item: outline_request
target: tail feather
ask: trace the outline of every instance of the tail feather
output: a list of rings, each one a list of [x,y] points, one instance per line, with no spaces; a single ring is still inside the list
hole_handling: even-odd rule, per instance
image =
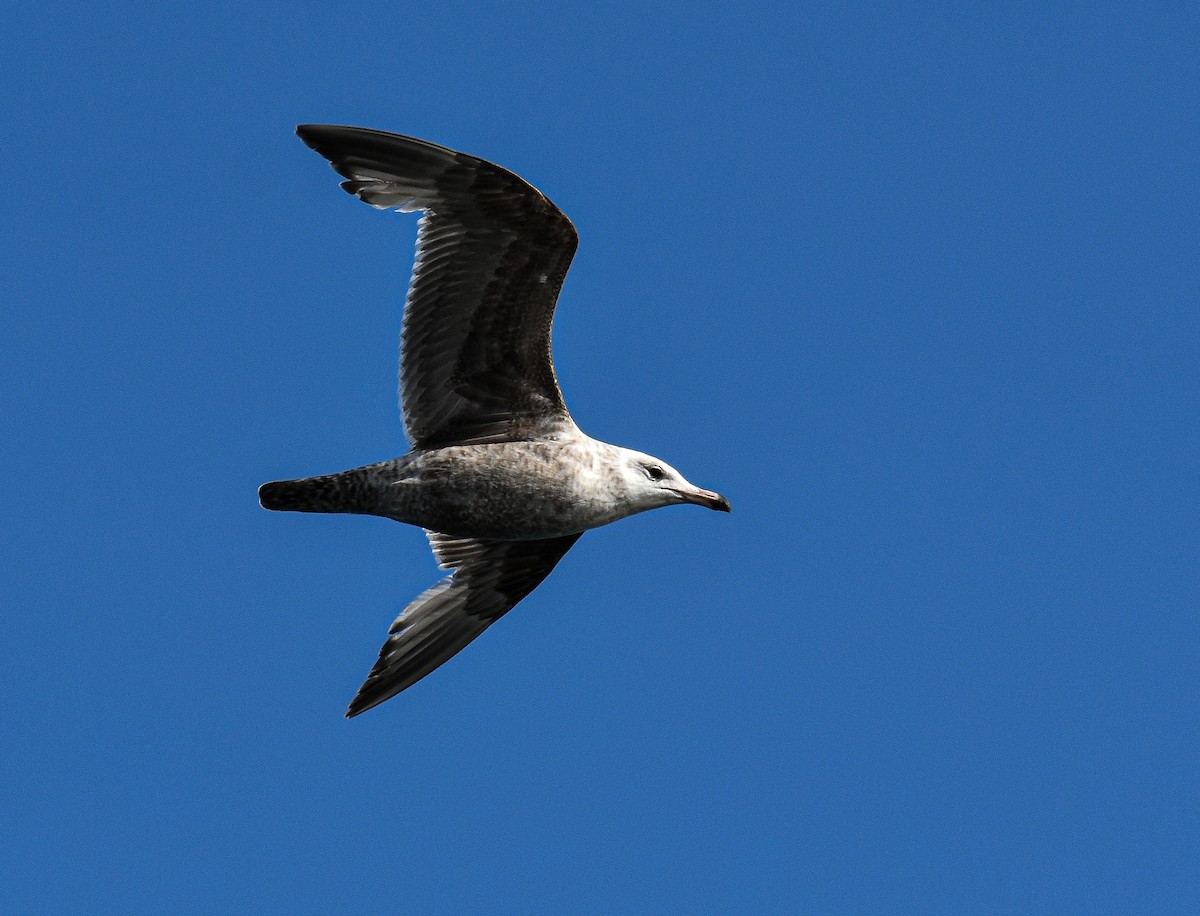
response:
[[[372,514],[378,499],[377,490],[367,468],[359,468],[336,474],[264,483],[258,490],[260,504],[268,510],[330,513],[349,513]]]

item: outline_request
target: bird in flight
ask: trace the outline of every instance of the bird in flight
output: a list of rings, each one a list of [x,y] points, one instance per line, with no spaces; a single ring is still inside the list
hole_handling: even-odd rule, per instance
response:
[[[685,502],[728,512],[731,506],[722,495],[690,484],[671,466],[652,456],[592,439],[577,428],[566,407],[551,360],[551,327],[556,300],[578,243],[574,225],[547,197],[513,173],[490,162],[418,139],[355,126],[301,125],[296,132],[304,143],[331,162],[344,190],[379,210],[422,211],[403,321],[399,396],[410,450],[401,457],[329,475],[265,483],[258,492],[265,509],[377,515],[424,528],[439,567],[453,572],[412,601],[395,620],[376,662],[345,714],[351,718],[398,694],[443,664],[531,592],[585,531],[646,510]]]

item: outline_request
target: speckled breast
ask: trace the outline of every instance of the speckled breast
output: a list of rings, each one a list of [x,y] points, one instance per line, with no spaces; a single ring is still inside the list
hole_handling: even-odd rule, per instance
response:
[[[404,478],[393,485],[395,497],[393,518],[456,536],[506,540],[548,538],[577,533],[614,519],[608,518],[605,482],[590,455],[576,445],[553,442],[522,442],[449,447],[410,455]]]

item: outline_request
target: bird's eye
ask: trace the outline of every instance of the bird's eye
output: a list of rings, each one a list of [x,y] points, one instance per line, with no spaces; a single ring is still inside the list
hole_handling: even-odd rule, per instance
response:
[[[644,467],[646,475],[653,481],[660,481],[666,476],[665,471],[659,465],[648,465]]]

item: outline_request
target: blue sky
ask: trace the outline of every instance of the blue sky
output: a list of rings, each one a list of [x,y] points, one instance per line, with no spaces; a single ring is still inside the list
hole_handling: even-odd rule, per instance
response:
[[[1186,912],[1198,905],[1198,339],[1200,16],[1187,4],[398,4],[232,4],[27,4],[10,12],[3,36],[0,224],[6,351],[0,370],[5,465],[1,789],[4,911],[166,912]],[[349,723],[341,718],[397,610],[438,576],[420,532],[375,518],[267,514],[254,497],[263,480],[335,471],[404,451],[395,400],[396,340],[416,218],[374,212],[338,191],[334,173],[291,134],[297,122],[352,123],[417,135],[501,162],[544,190],[577,223],[582,243],[561,301],[554,346],[567,401],[589,434],[656,454],[733,501],[731,517],[681,507],[588,533],[541,588],[452,662],[401,696]]]

